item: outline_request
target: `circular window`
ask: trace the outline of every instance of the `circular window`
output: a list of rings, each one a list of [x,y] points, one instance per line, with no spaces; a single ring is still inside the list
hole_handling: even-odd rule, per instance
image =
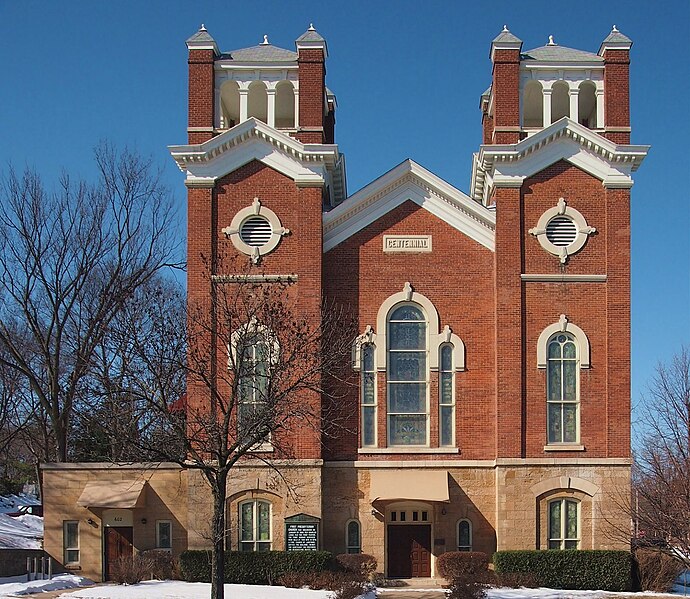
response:
[[[546,236],[549,241],[556,246],[561,247],[569,246],[575,241],[578,232],[577,227],[571,218],[564,216],[557,216],[549,221],[546,227]]]
[[[270,209],[262,205],[258,197],[255,197],[251,205],[240,210],[234,216],[230,225],[220,230],[232,243],[238,251],[250,256],[253,263],[258,264],[262,257],[276,249],[282,237],[290,233],[289,229],[283,227],[277,215]]]
[[[269,221],[265,218],[261,216],[253,216],[245,220],[241,225],[239,234],[242,241],[252,247],[261,247],[267,244],[271,238],[272,232],[272,227]]]
[[[556,206],[545,211],[541,216],[535,228],[529,229],[529,233],[537,238],[540,244],[546,251],[559,258],[560,262],[565,263],[570,255],[574,254],[583,248],[588,236],[596,232],[596,228],[588,225],[583,215],[575,209],[567,205],[564,198],[559,198]]]

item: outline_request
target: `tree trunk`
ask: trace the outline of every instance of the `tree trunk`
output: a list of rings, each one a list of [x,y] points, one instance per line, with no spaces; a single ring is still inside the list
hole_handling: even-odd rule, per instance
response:
[[[212,489],[213,495],[212,538],[212,559],[211,582],[211,599],[224,599],[224,567],[225,511],[226,489],[227,484],[225,471],[220,471],[216,475],[215,483]]]

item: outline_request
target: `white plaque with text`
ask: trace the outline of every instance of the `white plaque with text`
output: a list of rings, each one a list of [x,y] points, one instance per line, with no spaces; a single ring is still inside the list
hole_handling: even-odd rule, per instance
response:
[[[383,251],[387,253],[409,253],[432,252],[432,235],[383,235]]]

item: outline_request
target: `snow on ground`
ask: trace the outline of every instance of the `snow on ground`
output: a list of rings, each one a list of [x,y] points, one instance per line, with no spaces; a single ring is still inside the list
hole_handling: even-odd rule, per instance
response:
[[[190,583],[178,581],[147,581],[139,584],[126,586],[99,586],[62,595],[60,599],[207,599],[210,595],[210,584],[204,583]],[[275,586],[225,584],[226,597],[234,599],[330,599],[332,593],[328,591],[318,591],[302,589],[292,589]],[[373,593],[370,599],[374,599]]]
[[[0,599],[5,599],[34,593],[65,589],[75,588],[94,584],[91,580],[82,577],[66,574],[54,576],[52,580],[39,580],[26,582],[26,576],[20,576],[0,578]]]
[[[10,516],[5,513],[0,513],[0,548],[21,549],[42,549],[43,527],[43,517],[26,514],[19,516]]]

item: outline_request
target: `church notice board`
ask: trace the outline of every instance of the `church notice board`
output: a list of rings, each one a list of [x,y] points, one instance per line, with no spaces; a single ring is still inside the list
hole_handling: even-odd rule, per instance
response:
[[[297,515],[285,518],[285,551],[314,551],[319,549],[319,536],[320,518],[301,513]]]

